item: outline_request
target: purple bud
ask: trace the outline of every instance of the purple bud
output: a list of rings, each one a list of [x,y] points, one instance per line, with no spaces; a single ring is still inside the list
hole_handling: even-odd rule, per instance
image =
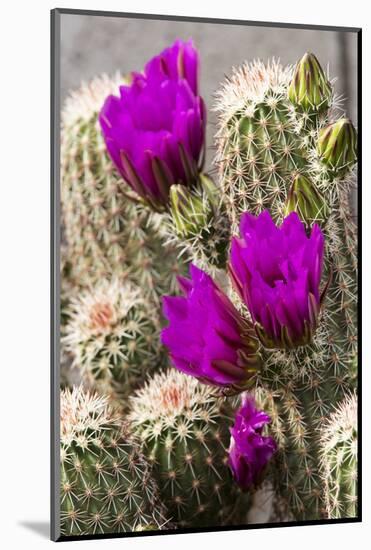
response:
[[[276,443],[272,437],[262,435],[263,428],[270,422],[270,417],[263,411],[256,410],[254,399],[250,396],[245,397],[241,407],[236,413],[234,426],[230,429],[231,435],[231,440],[229,452],[229,464],[235,479],[242,490],[248,490],[259,485],[262,480],[264,472],[269,461],[277,449]]]

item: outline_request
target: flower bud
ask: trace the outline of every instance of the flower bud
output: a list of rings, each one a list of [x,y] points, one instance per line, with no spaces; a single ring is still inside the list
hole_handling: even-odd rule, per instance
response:
[[[206,226],[212,214],[214,207],[216,207],[216,187],[213,181],[202,173],[199,178],[200,182],[200,186],[196,189],[191,190],[183,185],[172,185],[170,191],[170,207],[173,220],[178,234],[184,237],[195,234]]]
[[[357,157],[357,133],[351,121],[345,117],[322,129],[319,134],[319,139],[317,149],[321,162],[329,168],[334,171],[336,175],[342,175],[350,169],[356,161]]]
[[[307,177],[300,175],[295,178],[289,192],[286,207],[285,216],[288,216],[291,212],[295,211],[303,222],[309,227],[315,222],[324,223],[327,218],[329,213],[327,204],[315,185]]]
[[[320,112],[327,109],[330,105],[332,97],[332,87],[315,55],[311,53],[306,53],[298,62],[296,66],[293,78],[288,89],[288,96],[290,101],[295,105],[299,106],[305,111],[311,111]]]
[[[277,449],[277,445],[273,438],[269,436],[263,435],[263,430],[266,425],[270,423],[271,419],[264,411],[257,409],[253,398],[246,394],[242,401],[242,405],[236,413],[234,425],[230,430],[231,434],[228,463],[231,469],[234,478],[243,491],[248,491],[255,487],[259,486],[262,481],[268,464]]]

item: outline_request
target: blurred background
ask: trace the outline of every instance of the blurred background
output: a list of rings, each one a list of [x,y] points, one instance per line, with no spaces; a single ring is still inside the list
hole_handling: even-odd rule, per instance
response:
[[[211,109],[214,103],[213,95],[226,75],[230,75],[232,66],[238,66],[246,60],[260,59],[264,61],[273,56],[280,59],[283,64],[293,64],[307,51],[313,52],[318,58],[323,67],[329,67],[330,77],[338,77],[335,87],[337,93],[345,96],[344,109],[357,125],[357,34],[348,32],[321,31],[222,24],[147,20],[110,17],[62,14],[61,19],[61,97],[62,103],[69,90],[78,88],[80,83],[104,72],[110,74],[118,70],[123,73],[142,70],[147,60],[172,43],[176,38],[187,39],[192,38],[200,52],[201,66],[201,93],[208,108],[208,117],[206,170],[210,165],[213,155],[212,149],[216,118]]]

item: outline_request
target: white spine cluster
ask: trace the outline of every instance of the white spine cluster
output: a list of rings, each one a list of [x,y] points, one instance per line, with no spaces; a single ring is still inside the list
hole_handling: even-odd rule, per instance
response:
[[[150,432],[155,435],[160,435],[165,428],[179,428],[180,424],[191,426],[195,421],[202,420],[214,423],[220,413],[220,404],[215,396],[215,391],[212,387],[200,383],[194,378],[183,374],[174,368],[166,372],[158,373],[131,397],[131,411],[129,415],[129,421],[135,426],[146,424],[152,425]]]
[[[104,428],[117,424],[117,420],[112,414],[109,408],[108,397],[104,396],[100,396],[95,393],[83,390],[82,386],[75,386],[72,390],[68,389],[62,391],[60,399],[60,436],[62,445],[68,448],[73,442],[84,448],[87,446],[89,440],[96,439]]]
[[[222,121],[227,122],[239,109],[249,108],[250,104],[254,108],[256,104],[263,100],[268,91],[275,93],[279,95],[285,92],[286,88],[292,77],[293,67],[290,65],[284,67],[279,60],[273,59],[264,64],[261,60],[255,60],[248,62],[237,68],[233,67],[231,76],[226,79],[216,97],[216,104],[215,109],[219,114]]]
[[[81,84],[80,88],[70,93],[65,102],[62,114],[62,126],[70,126],[79,120],[89,121],[93,113],[98,113],[102,107],[105,100],[109,95],[114,95],[118,93],[119,87],[126,84],[126,80],[118,71],[111,77],[105,74],[96,77],[88,83],[84,82]]]

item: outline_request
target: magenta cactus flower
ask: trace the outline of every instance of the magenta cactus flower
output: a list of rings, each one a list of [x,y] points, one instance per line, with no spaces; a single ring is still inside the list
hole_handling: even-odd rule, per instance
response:
[[[190,270],[191,279],[179,277],[178,281],[185,296],[164,296],[163,301],[163,311],[170,324],[162,332],[162,342],[169,350],[171,359],[175,367],[186,374],[191,375],[206,383],[238,391],[242,391],[248,384],[260,364],[260,358],[257,352],[258,343],[252,327],[239,313],[229,299],[215,283],[210,276],[192,264]]]
[[[277,448],[276,443],[272,437],[262,435],[263,428],[270,422],[270,417],[263,411],[256,410],[254,399],[250,396],[244,398],[242,405],[236,414],[234,426],[230,429],[231,437],[228,462],[233,474],[234,478],[242,490],[248,490],[257,486],[261,482],[267,465]]]
[[[191,40],[185,42],[178,39],[173,45],[167,48],[148,62],[145,68],[145,73],[148,78],[158,79],[162,81],[164,77],[176,81],[181,79],[185,79],[190,87],[194,95],[198,96],[199,58],[198,53]]]
[[[167,206],[170,186],[174,184],[182,184],[189,187],[194,185],[202,168],[206,118],[203,100],[198,94],[198,71],[199,65],[198,54],[191,41],[185,42],[178,40],[170,47],[147,63],[143,74],[133,73],[131,84],[120,87],[120,97],[110,95],[106,100],[100,113],[99,120],[109,155],[123,178],[140,197],[157,210],[162,210]]]
[[[241,238],[233,238],[231,248],[229,269],[235,289],[250,311],[258,337],[265,347],[290,349],[310,343],[317,326],[320,309],[323,298],[319,289],[323,267],[324,237],[318,225],[314,223],[309,237],[296,211],[286,217],[280,227],[276,226],[267,210],[256,217],[248,213],[243,214],[240,224]]]

